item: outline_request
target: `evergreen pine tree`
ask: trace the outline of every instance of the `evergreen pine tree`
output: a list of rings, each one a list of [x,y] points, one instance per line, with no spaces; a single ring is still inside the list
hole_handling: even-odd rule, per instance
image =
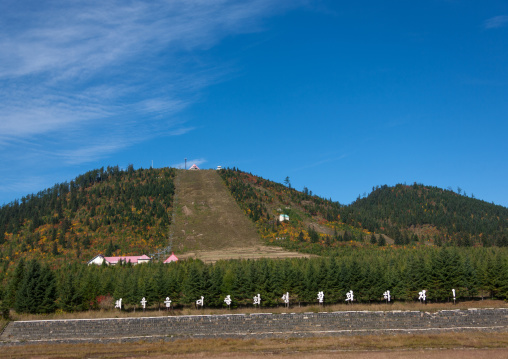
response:
[[[113,252],[115,249],[114,244],[113,246],[112,240],[110,240],[107,248],[105,252],[105,256],[108,257],[112,256]]]
[[[197,261],[191,261],[187,269],[187,273],[184,280],[183,287],[184,297],[183,299],[186,304],[190,304],[195,302],[199,298],[203,295],[201,285],[201,276],[202,274],[200,269],[198,266]]]
[[[44,289],[44,294],[42,302],[39,303],[38,307],[37,312],[45,314],[54,312],[56,309],[57,289],[56,284],[56,279],[54,275],[49,266],[43,266],[41,272],[41,285]]]
[[[309,261],[306,269],[305,276],[305,288],[303,300],[307,302],[311,303],[315,302],[315,298],[317,294],[320,289],[318,289],[318,284],[316,280],[316,270],[312,261]]]
[[[336,257],[331,257],[329,264],[328,276],[327,280],[328,288],[329,293],[328,293],[329,302],[334,302],[338,301],[340,288],[340,268],[337,262]]]
[[[8,284],[4,300],[8,307],[13,308],[15,303],[18,290],[23,281],[24,275],[25,275],[26,265],[24,258],[21,258],[18,263],[15,269],[12,277]]]
[[[49,313],[55,311],[56,287],[55,278],[49,267],[42,267],[37,260],[31,260],[27,265],[25,276],[16,296],[15,308],[18,313]]]
[[[478,290],[478,286],[476,270],[473,266],[470,260],[469,256],[466,256],[463,263],[463,270],[462,268],[463,275],[462,282],[460,286],[464,290],[464,294],[471,299],[471,297],[477,294]],[[460,291],[457,296],[457,297],[461,295]]]
[[[236,304],[245,300],[250,297],[250,293],[248,293],[249,281],[250,281],[247,275],[246,271],[242,262],[238,262],[236,270],[234,272],[234,277],[232,285],[232,291],[230,294],[234,300]]]
[[[218,306],[222,303],[219,303],[219,299],[223,294],[221,289],[223,286],[223,279],[224,273],[223,269],[220,265],[216,264],[211,267],[210,280],[210,288],[209,292],[210,298],[210,302],[209,302],[211,306]]]
[[[69,270],[59,290],[59,305],[61,309],[67,312],[71,312],[76,310],[81,303],[82,299],[79,292],[76,288],[74,281],[75,276],[73,271]]]
[[[59,254],[58,249],[57,243],[55,240],[52,245],[52,254],[53,256],[57,256]]]

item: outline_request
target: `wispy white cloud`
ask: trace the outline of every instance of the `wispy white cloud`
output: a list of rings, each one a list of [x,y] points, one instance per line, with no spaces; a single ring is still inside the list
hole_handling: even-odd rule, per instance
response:
[[[320,160],[301,167],[296,168],[295,171],[300,171],[321,166],[330,163],[336,162],[348,157],[348,154],[340,154],[342,155],[331,157],[325,158]]]
[[[13,151],[9,146],[16,142],[27,141],[34,144],[24,150],[38,151],[35,142],[59,143],[43,154],[76,163],[89,161],[95,155],[112,153],[131,144],[161,135],[183,135],[195,127],[175,120],[174,115],[196,101],[200,90],[220,80],[226,71],[214,64],[200,62],[198,54],[214,46],[226,36],[260,30],[262,18],[301,4],[287,0],[216,1],[200,0],[109,1],[93,0],[85,2],[20,2],[6,0],[0,8],[0,50],[0,149]]]
[[[487,29],[491,29],[500,28],[508,25],[508,15],[499,15],[501,16],[497,16],[487,19],[484,23],[484,28]]]
[[[193,128],[195,127],[190,127],[184,128],[186,127],[181,127],[175,130],[169,132],[169,135],[174,136],[182,135],[187,133],[195,129]]]

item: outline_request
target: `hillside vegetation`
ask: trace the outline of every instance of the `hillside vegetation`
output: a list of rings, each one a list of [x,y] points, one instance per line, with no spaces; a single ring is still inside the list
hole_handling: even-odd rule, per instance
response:
[[[397,244],[405,244],[413,240],[427,240],[439,245],[448,244],[467,247],[476,245],[491,246],[508,246],[508,240],[508,209],[504,207],[476,199],[448,190],[417,184],[409,186],[399,184],[394,187],[385,186],[374,188],[371,194],[365,198],[357,199],[352,205],[342,207],[341,212],[343,221],[352,225],[360,225],[370,231],[378,233],[385,233],[393,237]]]
[[[221,170],[220,174],[234,197],[245,212],[257,226],[262,237],[269,243],[276,243],[287,248],[319,254],[332,254],[346,246],[383,246],[387,245],[414,246],[428,245],[479,246],[508,246],[508,209],[447,190],[416,184],[412,186],[399,185],[392,187],[385,186],[374,188],[371,194],[363,198],[359,198],[350,205],[344,205],[312,195],[306,188],[301,192],[279,183],[273,182],[233,168]],[[280,222],[278,217],[282,214],[288,215],[290,221]]]
[[[325,255],[333,254],[345,247],[355,247],[396,245],[407,246],[451,245],[464,246],[508,246],[507,234],[508,209],[446,190],[422,185],[383,187],[373,188],[372,193],[346,206],[314,195],[306,188],[302,191],[235,169],[216,171],[182,171],[168,168],[134,170],[131,166],[123,172],[116,166],[89,171],[70,182],[63,183],[0,207],[0,269],[3,273],[20,258],[38,259],[55,267],[70,261],[86,261],[98,253],[115,255],[148,254],[168,244],[168,237],[172,230],[174,241],[174,250],[178,252],[219,251],[223,254],[206,260],[226,259],[224,248],[234,252],[243,249],[247,252],[232,258],[256,258],[263,251],[270,257],[286,256],[278,251],[269,255],[263,245],[280,246],[288,250]],[[281,222],[278,217],[282,214],[288,215],[289,221]],[[173,208],[175,190],[179,193],[177,206]],[[178,186],[174,181],[178,172]],[[176,221],[171,227],[172,217]]]
[[[28,259],[38,259],[53,266],[58,266],[64,263],[87,261],[99,253],[111,255],[147,254],[156,248],[166,245],[172,209],[175,169],[143,169],[135,170],[130,166],[125,172],[116,167],[110,167],[87,172],[69,183],[58,184],[53,187],[4,206],[0,210],[0,255],[1,267],[5,273],[6,267],[22,258]]]
[[[355,245],[363,243],[370,233],[362,227],[349,225],[340,220],[341,207],[339,203],[324,199],[306,192],[301,192],[287,186],[235,169],[224,169],[219,172],[232,195],[248,217],[255,223],[262,238],[269,244],[284,246],[289,249],[324,254],[324,250],[343,247],[347,245]],[[280,221],[280,214],[289,216],[289,221]],[[385,236],[374,236],[376,240],[386,241]]]

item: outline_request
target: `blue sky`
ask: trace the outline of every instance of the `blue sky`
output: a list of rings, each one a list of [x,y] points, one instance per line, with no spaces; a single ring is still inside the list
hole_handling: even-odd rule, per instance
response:
[[[356,1],[351,3],[321,0],[274,0],[228,1],[224,0],[124,1],[1,1],[0,10],[0,205],[71,179],[91,169],[112,165],[142,167],[182,167],[185,158],[203,168],[235,167],[281,183],[287,175],[296,189],[307,187],[315,194],[348,204],[377,185],[416,182],[444,188],[460,188],[477,198],[508,207],[508,3],[504,1]]]

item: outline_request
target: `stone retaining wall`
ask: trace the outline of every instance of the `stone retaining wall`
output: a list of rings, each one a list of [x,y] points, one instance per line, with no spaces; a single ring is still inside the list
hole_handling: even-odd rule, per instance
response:
[[[435,333],[447,331],[468,331],[472,330],[495,331],[508,331],[508,309],[470,309],[468,310],[445,310],[433,313],[414,311],[356,311],[321,313],[261,314],[239,314],[132,318],[55,320],[37,321],[18,321],[9,323],[0,337],[1,344],[64,342],[69,343],[86,341],[93,342],[153,340],[172,340],[180,338],[259,338],[327,336],[370,334]]]

